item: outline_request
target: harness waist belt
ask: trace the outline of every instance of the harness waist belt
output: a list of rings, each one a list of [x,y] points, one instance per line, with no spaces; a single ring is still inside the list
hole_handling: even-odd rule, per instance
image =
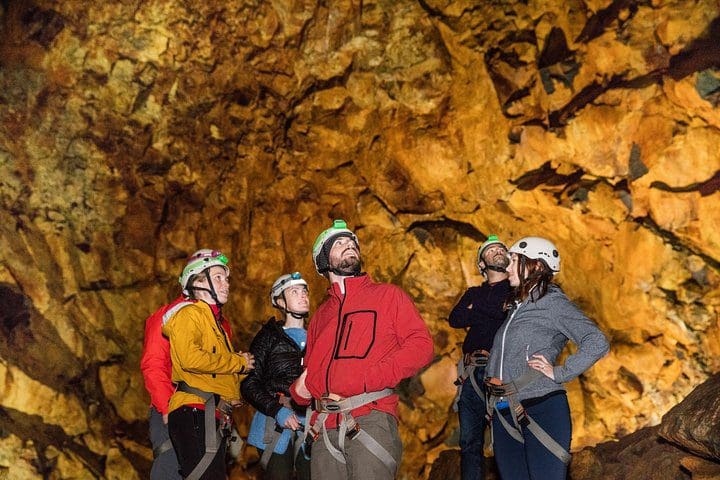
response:
[[[368,392],[338,400],[325,397],[318,399],[314,399],[312,403],[313,407],[318,413],[314,423],[306,422],[303,441],[308,447],[322,434],[324,443],[328,451],[338,462],[345,464],[345,438],[352,440],[356,439],[385,465],[394,476],[397,470],[397,462],[385,448],[361,428],[359,424],[352,415],[350,411],[393,394],[395,390],[388,388],[374,392]],[[325,423],[330,414],[340,414],[340,421],[338,427],[338,448],[334,447],[329,440]]]

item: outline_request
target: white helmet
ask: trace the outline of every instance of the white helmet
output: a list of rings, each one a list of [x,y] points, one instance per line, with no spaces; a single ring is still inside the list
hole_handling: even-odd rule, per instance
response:
[[[280,305],[277,302],[277,298],[281,296],[285,290],[293,286],[300,285],[304,286],[307,290],[308,285],[299,272],[294,272],[294,273],[282,275],[276,279],[271,288],[270,295],[271,303],[273,307],[281,309]]]
[[[359,248],[359,243],[357,237],[352,231],[348,229],[345,221],[341,219],[335,219],[331,227],[323,231],[316,239],[313,246],[313,259],[316,270],[320,275],[324,275],[329,270],[329,253],[335,240],[339,237],[346,236],[351,238]]]
[[[213,266],[222,266],[229,274],[228,259],[222,252],[209,249],[201,249],[192,254],[189,258],[179,278],[179,282],[183,290],[183,294],[190,296],[188,288],[188,282],[193,275],[198,274]]]
[[[541,260],[549,267],[553,274],[557,274],[560,270],[560,255],[555,245],[550,241],[544,238],[538,237],[524,237],[516,242],[510,247],[509,252],[521,254],[531,259]]]

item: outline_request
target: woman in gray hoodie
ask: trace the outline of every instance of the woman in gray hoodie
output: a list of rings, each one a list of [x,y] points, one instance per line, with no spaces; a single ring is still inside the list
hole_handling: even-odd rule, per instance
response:
[[[553,281],[553,276],[560,271],[560,257],[555,244],[541,237],[524,237],[510,248],[509,280],[513,290],[507,304],[508,317],[496,333],[486,372],[491,397],[487,407],[492,416],[495,458],[502,478],[510,480],[537,479],[550,480],[566,478],[572,430],[570,412],[563,384],[579,376],[610,351],[608,341],[593,321],[587,318]],[[555,365],[558,356],[569,340],[577,345],[577,352],[567,357],[563,365]]]

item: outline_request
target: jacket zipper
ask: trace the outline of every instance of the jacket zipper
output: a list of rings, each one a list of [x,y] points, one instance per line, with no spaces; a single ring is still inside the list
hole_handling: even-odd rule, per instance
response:
[[[338,311],[337,326],[335,337],[335,343],[331,358],[328,363],[326,374],[326,386],[325,393],[326,395],[330,393],[329,386],[329,375],[331,366],[334,359],[338,351],[341,338],[341,326],[342,312],[345,299],[347,295],[347,289],[340,301],[340,307]]]
[[[499,374],[501,382],[503,380],[503,373],[504,355],[506,335],[508,329],[515,315],[519,309],[521,304],[516,304],[514,309],[503,331],[501,347],[500,368]]]

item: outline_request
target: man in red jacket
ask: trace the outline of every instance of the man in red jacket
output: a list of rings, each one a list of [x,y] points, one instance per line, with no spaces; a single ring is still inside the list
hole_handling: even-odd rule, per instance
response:
[[[366,274],[361,272],[361,259],[357,237],[342,220],[335,220],[333,226],[321,233],[312,248],[316,270],[330,281],[328,297],[312,317],[309,327],[305,360],[306,370],[291,387],[291,394],[297,403],[303,405],[313,404],[314,412],[306,427],[306,445],[312,445],[311,475],[313,479],[391,479],[396,475],[403,448],[397,429],[397,412],[398,396],[392,391],[402,379],[413,376],[433,359],[433,345],[428,329],[409,296],[397,286],[375,282]]]

